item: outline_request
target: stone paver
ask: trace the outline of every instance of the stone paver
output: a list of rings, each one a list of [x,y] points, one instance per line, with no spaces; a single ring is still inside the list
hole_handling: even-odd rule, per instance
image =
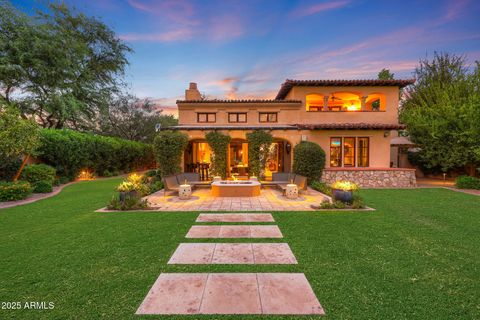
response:
[[[215,214],[201,213],[196,220],[196,222],[275,222],[271,214],[249,214],[237,213]]]
[[[262,300],[262,309],[265,314],[324,314],[324,311],[304,274],[298,273],[257,273],[260,296]]]
[[[148,293],[146,297],[136,312],[138,314],[199,314],[201,301],[208,274],[204,273],[162,273],[158,278]]]
[[[300,314],[312,314],[323,315],[324,311],[304,275],[300,273],[204,273],[192,274],[188,273],[179,273],[175,274],[161,274],[155,283],[137,311],[137,314],[289,314],[293,315]]]
[[[181,243],[176,250],[167,264],[298,264],[295,257],[287,243]]]
[[[261,195],[257,197],[213,197],[209,188],[199,188],[194,190],[191,198],[187,200],[179,199],[178,195],[168,193],[165,197],[162,190],[145,197],[154,208],[154,210],[163,211],[230,211],[234,212],[243,211],[261,211],[265,212],[274,211],[314,211],[310,206],[319,204],[323,201],[329,198],[317,191],[309,188],[307,192],[300,194],[299,199],[287,199],[280,190],[268,187],[262,187]]]
[[[274,225],[221,225],[223,226],[215,225],[214,226],[208,225],[199,226],[195,225],[190,228],[185,238],[282,238],[283,236],[278,226]]]

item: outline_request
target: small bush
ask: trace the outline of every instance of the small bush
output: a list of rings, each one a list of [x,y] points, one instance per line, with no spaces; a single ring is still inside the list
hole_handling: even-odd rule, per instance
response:
[[[38,181],[34,183],[33,184],[33,192],[36,193],[49,193],[53,191],[52,183],[48,181]]]
[[[151,194],[160,190],[163,189],[164,186],[162,182],[160,181],[156,181],[150,184],[149,183],[150,193]]]
[[[149,205],[147,200],[144,200],[139,197],[127,197],[124,201],[120,201],[120,199],[119,198],[114,196],[111,200],[107,207],[109,210],[119,210],[124,211],[129,210],[148,209]]]
[[[314,181],[319,181],[321,177],[325,164],[325,152],[318,144],[311,142],[303,141],[296,145],[294,149],[293,172],[305,176],[310,184]]]
[[[475,189],[480,190],[480,179],[474,177],[468,176],[458,176],[456,180],[456,187],[460,189]]]
[[[20,167],[22,162],[20,158],[13,158],[0,156],[0,181],[2,180],[9,181],[13,180],[14,177]]]
[[[22,174],[25,180],[33,184],[41,181],[45,181],[51,184],[54,182],[55,178],[56,172],[55,168],[45,164],[32,164],[26,166],[23,171]]]
[[[327,183],[317,181],[313,181],[310,186],[315,190],[316,190],[326,195],[331,196],[332,196],[332,191],[331,187],[326,184]]]
[[[25,199],[32,191],[31,184],[25,181],[19,182],[0,182],[0,201],[12,201]]]
[[[60,184],[65,184],[70,182],[71,181],[70,178],[69,178],[65,176],[62,176],[58,179]]]

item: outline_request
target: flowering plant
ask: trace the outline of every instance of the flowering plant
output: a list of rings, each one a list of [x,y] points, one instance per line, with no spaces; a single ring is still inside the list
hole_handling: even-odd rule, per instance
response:
[[[336,189],[344,191],[353,191],[358,190],[358,186],[354,183],[349,181],[336,181],[331,187],[332,189]]]
[[[122,192],[128,192],[135,191],[136,189],[136,187],[132,182],[124,181],[117,187],[117,191]]]

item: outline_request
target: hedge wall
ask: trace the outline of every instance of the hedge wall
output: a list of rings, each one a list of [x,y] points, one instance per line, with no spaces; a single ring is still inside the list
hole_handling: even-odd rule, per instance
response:
[[[294,147],[293,172],[304,176],[308,178],[308,184],[312,183],[321,179],[322,173],[325,166],[325,153],[323,149],[317,144],[312,142],[306,141],[302,141]]]
[[[55,168],[60,176],[65,176],[72,179],[78,176],[79,172],[83,169],[90,169],[98,176],[109,175],[113,172],[126,172],[139,169],[150,168],[154,166],[154,159],[152,145],[112,137],[108,137],[87,133],[82,133],[71,130],[42,129],[41,133],[41,145],[38,151],[38,156],[41,161]]]

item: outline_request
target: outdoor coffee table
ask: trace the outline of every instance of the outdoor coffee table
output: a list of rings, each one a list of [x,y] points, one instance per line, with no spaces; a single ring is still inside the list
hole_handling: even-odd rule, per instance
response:
[[[296,184],[287,184],[285,191],[285,196],[290,199],[296,199],[298,196],[298,188]]]
[[[183,184],[179,186],[179,198],[182,199],[188,199],[191,197],[192,191],[191,185],[187,184]]]

